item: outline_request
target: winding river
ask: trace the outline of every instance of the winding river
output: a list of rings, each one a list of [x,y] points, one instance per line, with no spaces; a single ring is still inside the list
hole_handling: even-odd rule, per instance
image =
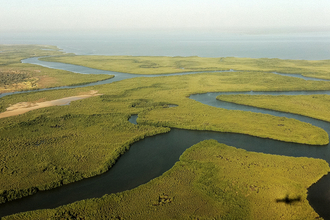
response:
[[[203,140],[210,139],[214,139],[221,143],[251,151],[290,156],[301,157],[311,157],[324,159],[330,164],[330,146],[314,146],[283,142],[269,139],[265,139],[242,134],[224,133],[205,131],[197,131],[176,129],[172,129],[169,133],[148,137],[132,145],[129,151],[119,158],[115,165],[107,172],[101,175],[90,178],[47,191],[41,191],[32,196],[27,197],[0,205],[0,217],[24,211],[48,208],[54,208],[62,205],[89,198],[102,197],[103,195],[131,189],[147,182],[161,175],[168,170],[178,161],[180,156],[186,149]],[[191,95],[190,98],[205,104],[225,109],[249,111],[278,116],[292,118],[309,123],[314,125],[320,127],[330,134],[330,123],[323,121],[303,116],[263,109],[229,103],[216,100],[215,97],[222,94],[276,95],[295,95],[326,94],[330,95],[330,91],[273,92],[252,92],[232,92],[210,93]],[[115,75],[114,78],[95,83],[83,85],[52,88],[53,89],[72,88],[104,84],[136,77],[154,77],[160,75],[139,75],[91,69],[85,67],[67,64],[40,61],[36,58],[29,58],[21,62],[36,64],[51,68],[62,69],[74,72],[83,73],[106,74]],[[311,205],[319,215],[326,219],[330,219],[330,211],[328,208],[330,204],[330,175],[327,175],[315,184],[310,187],[308,193],[308,199]],[[130,122],[135,123],[137,116],[131,116]],[[194,74],[195,72],[188,73],[166,74],[171,75]],[[6,95],[16,94],[14,93],[0,94],[0,98]],[[305,77],[305,79],[312,80],[319,80]]]

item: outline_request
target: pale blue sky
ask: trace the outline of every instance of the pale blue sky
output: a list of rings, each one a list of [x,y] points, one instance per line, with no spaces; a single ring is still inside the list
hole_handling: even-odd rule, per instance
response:
[[[201,28],[215,29],[264,28],[290,28],[294,27],[299,28],[320,29],[330,27],[330,0],[138,0],[18,0],[0,0],[0,32],[4,31],[75,30],[101,30],[124,29],[175,29],[186,28],[190,29]]]

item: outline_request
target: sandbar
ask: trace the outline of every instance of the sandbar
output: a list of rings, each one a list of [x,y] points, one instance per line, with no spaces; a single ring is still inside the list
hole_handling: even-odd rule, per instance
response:
[[[0,118],[4,118],[12,116],[20,115],[32,110],[43,108],[47,107],[54,106],[66,105],[73,101],[79,100],[95,96],[101,95],[103,94],[98,94],[98,91],[92,90],[89,94],[74,96],[64,98],[60,99],[42,102],[35,103],[27,102],[22,102],[14,104],[7,108],[5,112],[1,113],[0,114]]]

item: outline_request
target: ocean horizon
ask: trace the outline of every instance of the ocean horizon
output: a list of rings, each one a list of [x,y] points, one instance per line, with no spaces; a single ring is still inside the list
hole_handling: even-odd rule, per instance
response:
[[[211,57],[238,57],[261,58],[296,59],[305,60],[325,60],[330,59],[330,32],[291,33],[261,34],[229,33],[207,32],[122,32],[109,32],[103,33],[95,32],[67,32],[31,33],[3,33],[0,37],[0,44],[32,44],[53,45],[68,53],[74,53],[78,55],[121,55],[144,56],[188,56]]]

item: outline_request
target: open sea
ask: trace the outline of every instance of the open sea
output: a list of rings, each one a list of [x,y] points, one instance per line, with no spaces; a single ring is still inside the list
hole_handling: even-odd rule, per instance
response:
[[[263,58],[297,59],[312,60],[321,60],[330,59],[330,32],[304,33],[280,34],[239,34],[211,32],[151,32],[115,32],[99,33],[86,32],[78,33],[69,32],[57,33],[0,33],[0,44],[33,44],[54,45],[66,52],[73,53],[80,55],[121,55],[144,56],[189,56],[212,57],[240,57]]]

